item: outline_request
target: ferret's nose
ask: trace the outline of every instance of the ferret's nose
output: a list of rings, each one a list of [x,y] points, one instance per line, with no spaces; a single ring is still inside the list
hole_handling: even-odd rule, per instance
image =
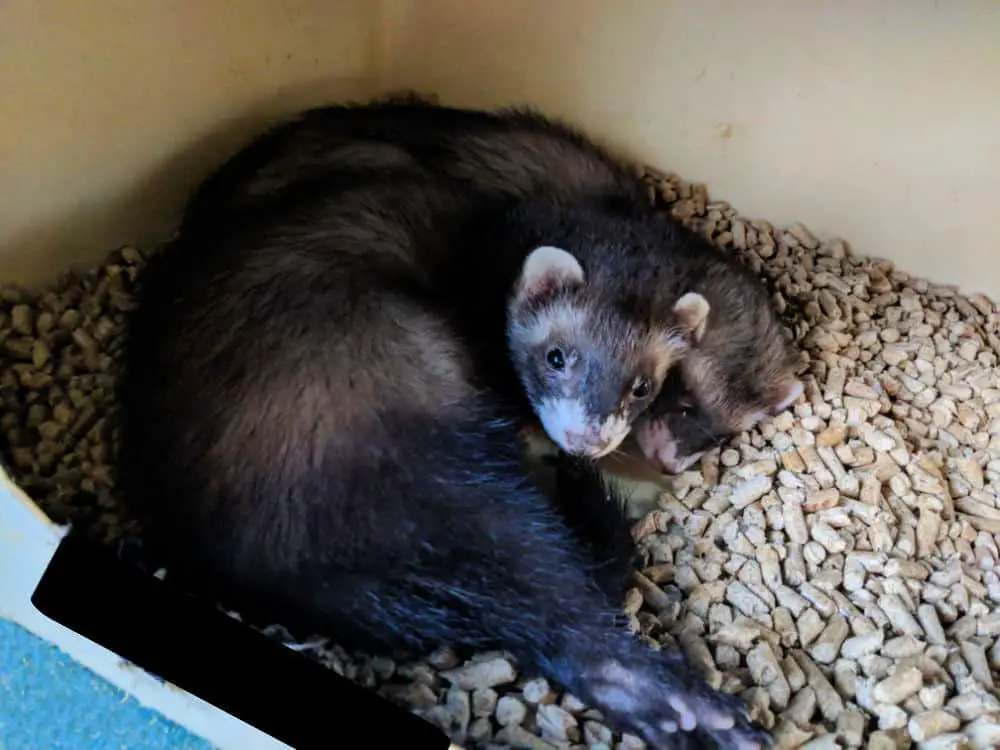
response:
[[[583,432],[577,432],[568,430],[564,432],[564,443],[568,451],[579,454],[590,456],[599,456],[608,448],[611,442],[610,439],[602,437],[597,431]]]

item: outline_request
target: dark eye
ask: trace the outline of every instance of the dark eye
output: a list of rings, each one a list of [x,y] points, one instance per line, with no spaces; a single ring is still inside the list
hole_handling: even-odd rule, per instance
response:
[[[561,349],[556,347],[549,350],[546,355],[546,360],[548,364],[553,370],[560,371],[564,369],[566,364],[565,357]]]
[[[645,399],[650,394],[651,386],[648,379],[640,376],[635,381],[632,388],[632,396],[636,399]]]

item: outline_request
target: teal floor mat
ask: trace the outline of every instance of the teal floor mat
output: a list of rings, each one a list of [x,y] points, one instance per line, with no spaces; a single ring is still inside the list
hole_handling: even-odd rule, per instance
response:
[[[210,750],[210,744],[160,715],[146,708],[112,684],[75,662],[56,647],[39,638],[15,623],[0,618],[0,750]]]

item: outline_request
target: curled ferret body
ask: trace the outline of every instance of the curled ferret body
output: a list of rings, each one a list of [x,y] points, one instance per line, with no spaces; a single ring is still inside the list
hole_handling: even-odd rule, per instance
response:
[[[489,111],[440,106],[430,98],[407,92],[365,103],[316,107],[274,127],[220,167],[197,192],[185,217],[189,225],[210,226],[284,196],[319,190],[345,176],[430,171],[457,180],[468,192],[499,199],[546,199],[644,223],[653,212],[635,168],[577,128],[522,107]],[[799,359],[762,283],[735,258],[671,219],[663,220],[656,250],[645,262],[667,266],[656,296],[676,298],[692,292],[705,298],[711,311],[696,347],[669,374],[661,391],[634,424],[631,438],[623,447],[627,453],[650,463],[654,470],[673,473],[685,470],[707,450],[789,407],[803,390],[796,373]],[[477,242],[468,249],[471,254],[484,252]]]
[[[613,725],[641,736],[653,747],[767,747],[767,734],[750,722],[738,698],[711,690],[677,654],[652,650],[630,635],[617,614],[635,551],[620,506],[589,462],[563,453],[556,497],[545,496],[526,473],[518,435],[525,405],[513,361],[502,371],[485,365],[479,348],[506,340],[504,307],[465,307],[460,298],[441,302],[434,285],[453,257],[430,208],[458,204],[460,197],[420,179],[409,199],[396,179],[283,203],[227,228],[182,232],[146,269],[128,331],[122,387],[122,489],[172,573],[206,593],[217,592],[236,604],[309,623],[348,644],[374,651],[426,651],[444,644],[511,651],[526,670],[543,674],[601,710]],[[523,259],[507,277],[511,289],[544,290]],[[539,268],[565,281],[565,265],[544,263]],[[466,333],[471,319],[481,315],[475,340]],[[508,300],[501,288],[483,295]]]

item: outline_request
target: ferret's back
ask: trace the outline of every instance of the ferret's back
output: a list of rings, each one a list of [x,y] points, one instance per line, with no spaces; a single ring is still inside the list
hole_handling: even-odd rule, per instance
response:
[[[309,540],[344,526],[352,528],[361,556],[366,532],[376,533],[377,515],[361,498],[384,498],[405,490],[408,479],[398,467],[420,467],[433,452],[441,425],[474,417],[479,409],[469,356],[445,315],[436,309],[421,270],[420,253],[435,254],[423,241],[419,210],[409,223],[364,205],[371,195],[360,189],[223,235],[184,234],[152,259],[144,275],[125,350],[126,376],[122,381],[124,489],[140,514],[155,516],[152,527],[167,535],[197,530],[191,546],[225,570],[261,580],[261,558],[289,571],[315,553]],[[339,498],[342,506],[319,505],[317,498]],[[343,549],[343,562],[353,560],[351,549]]]
[[[489,111],[440,106],[417,96],[389,97],[364,104],[330,105],[307,110],[263,133],[216,171],[199,189],[186,210],[186,222],[211,221],[217,211],[248,210],[290,189],[299,190],[326,184],[340,176],[432,169],[457,179],[470,188],[499,198],[545,194],[594,196],[624,206],[640,200],[644,190],[630,168],[609,151],[570,126],[524,107]]]

